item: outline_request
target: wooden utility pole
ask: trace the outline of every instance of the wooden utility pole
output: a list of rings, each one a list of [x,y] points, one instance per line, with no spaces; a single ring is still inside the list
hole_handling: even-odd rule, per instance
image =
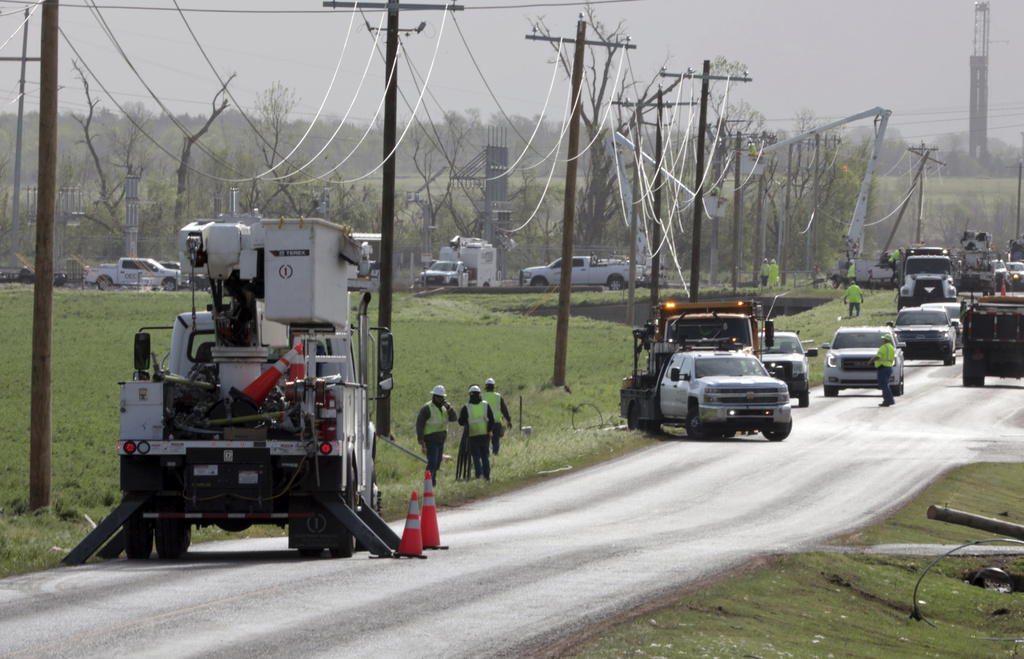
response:
[[[703,211],[703,189],[705,146],[705,137],[707,121],[707,107],[709,91],[709,81],[713,79],[734,82],[750,82],[752,78],[748,78],[745,71],[743,77],[725,76],[710,76],[710,60],[704,60],[703,64],[700,106],[697,135],[698,139],[696,170],[696,182],[694,196],[694,216],[691,252],[690,295],[690,302],[699,302],[699,274],[701,262],[701,227]],[[684,79],[696,77],[691,71],[681,75]]]
[[[734,158],[735,160],[733,198],[733,251],[731,285],[733,293],[737,291],[740,247],[740,228],[742,199],[740,190],[741,184],[740,161],[744,155],[741,151],[742,143],[742,134],[737,132],[735,144]]]
[[[635,48],[635,45],[603,42],[589,42],[585,40],[586,24],[581,15],[578,21],[571,84],[572,112],[570,117],[564,207],[561,276],[559,294],[553,376],[553,385],[565,387],[571,284],[576,190],[579,150],[579,124],[582,111],[582,83],[585,49],[585,45],[597,45],[611,47]],[[526,35],[526,39],[558,42],[568,40],[533,34]]]
[[[380,278],[378,312],[378,327],[391,329],[392,320],[393,273],[394,267],[394,234],[397,126],[398,77],[397,58],[399,31],[399,0],[391,0],[385,3],[375,2],[341,2],[329,0],[323,2],[323,6],[334,8],[382,9],[388,12],[386,28],[384,122],[382,134],[383,141]],[[376,433],[390,436],[390,398],[385,397],[377,402]],[[464,8],[456,5],[433,5],[411,4],[406,6],[405,10],[439,10],[456,11]]]
[[[650,305],[651,313],[660,305],[660,260],[662,237],[662,197],[663,181],[662,177],[663,161],[663,138],[662,134],[663,112],[663,89],[659,86],[657,99],[656,132],[656,147],[655,154],[656,170],[654,186],[654,220],[652,228],[653,236],[651,251],[652,255],[651,264],[652,275],[650,286]]]
[[[562,268],[559,294],[553,377],[553,385],[558,386],[565,386],[571,285],[576,189],[579,143],[579,123],[582,110],[582,81],[585,47],[586,21],[578,20],[572,76],[571,95],[573,103],[570,121],[563,217]]]
[[[923,182],[924,184],[923,172],[925,165],[931,160],[941,165],[945,164],[931,158],[931,153],[938,149],[935,147],[925,147],[923,142],[920,147],[912,147],[907,149],[921,158],[920,170],[921,174],[918,190],[918,215],[915,236],[915,242],[921,244],[921,237],[923,218]]]
[[[710,73],[710,60],[704,60],[703,66],[700,105],[697,134],[698,137],[696,163],[693,230],[691,252],[690,295],[690,302],[699,302],[699,280],[701,244],[701,226],[703,211],[703,200],[705,139]]]
[[[36,228],[36,253],[34,294],[30,418],[30,510],[49,507],[51,502],[52,362],[52,320],[57,159],[58,79],[58,0],[43,0],[41,41],[39,145],[38,166],[38,210]]]

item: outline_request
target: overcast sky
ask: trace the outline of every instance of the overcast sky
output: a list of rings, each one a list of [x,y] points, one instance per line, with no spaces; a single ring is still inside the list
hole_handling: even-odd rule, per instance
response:
[[[767,116],[770,130],[791,129],[795,114],[805,109],[824,119],[837,119],[879,106],[893,110],[889,126],[911,141],[933,143],[938,135],[967,132],[969,112],[969,59],[974,51],[975,3],[967,0],[613,0],[594,3],[598,18],[608,26],[622,22],[636,47],[622,63],[624,74],[646,83],[666,60],[668,71],[700,70],[702,61],[720,56],[746,64],[753,82],[735,85],[730,92]],[[383,25],[383,12],[375,9],[354,17],[350,10],[324,8],[322,0],[177,0],[181,15],[172,0],[60,1],[60,25],[68,40],[60,42],[62,110],[83,111],[84,97],[69,62],[78,57],[95,76],[91,89],[103,107],[117,112],[116,103],[141,102],[157,111],[156,96],[172,111],[206,115],[219,85],[216,75],[238,74],[230,87],[236,103],[249,110],[256,96],[277,82],[294,91],[299,102],[293,114],[311,119],[319,110],[334,120],[351,111],[349,120],[364,124],[377,114],[384,87],[384,68],[366,24]],[[558,71],[546,106],[553,73],[551,45],[526,39],[532,17],[543,16],[555,36],[573,37],[582,2],[518,0],[464,0],[461,12],[403,10],[401,28],[414,28],[425,20],[424,31],[403,38],[408,59],[430,87],[419,116],[436,118],[442,110],[478,109],[486,120],[497,112],[561,119],[569,82]],[[1024,1],[994,0],[990,4],[989,135],[1019,147],[1024,126],[1024,89],[1020,74],[1024,52]],[[22,49],[19,29],[26,3],[0,0],[0,40],[8,40],[0,56],[19,57]],[[16,112],[19,65],[5,61],[0,96],[6,112]],[[37,109],[38,65],[28,64],[26,108]],[[399,71],[400,86],[409,103],[416,103],[417,91],[406,61]],[[41,9],[29,22],[29,56],[38,55]],[[101,21],[125,53],[121,56]]]

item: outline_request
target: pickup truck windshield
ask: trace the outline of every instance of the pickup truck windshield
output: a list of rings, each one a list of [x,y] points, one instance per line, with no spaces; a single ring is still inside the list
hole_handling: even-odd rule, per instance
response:
[[[767,375],[762,365],[757,359],[745,357],[701,359],[696,360],[695,369],[696,377],[701,378],[711,376],[733,376],[756,375]]]
[[[765,350],[763,354],[791,354],[793,353],[800,354],[804,352],[798,339],[791,337],[784,337],[776,336],[774,340],[773,346]]]
[[[449,261],[440,261],[433,264],[428,269],[432,271],[447,272],[455,272],[457,269],[457,263]]]

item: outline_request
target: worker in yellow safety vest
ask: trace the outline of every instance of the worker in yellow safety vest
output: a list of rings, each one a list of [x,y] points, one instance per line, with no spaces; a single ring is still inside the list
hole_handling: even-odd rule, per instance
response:
[[[882,343],[877,352],[872,362],[876,369],[878,386],[882,392],[883,402],[878,405],[881,407],[887,407],[895,404],[894,398],[890,388],[889,380],[891,376],[893,367],[895,360],[895,348],[893,344],[893,338],[891,333],[887,332],[882,335]]]
[[[849,263],[847,274],[847,284],[852,284],[855,280],[855,266],[852,260]]]
[[[769,266],[768,259],[764,258],[759,271],[760,283],[761,287],[763,288],[767,286],[769,277]]]
[[[859,317],[863,293],[861,288],[854,282],[848,286],[845,295],[845,299],[849,306],[849,317],[853,318],[855,310],[858,317]]]
[[[427,455],[427,470],[431,473],[432,484],[436,485],[437,472],[440,468],[443,457],[444,446],[447,436],[448,423],[456,420],[457,416],[451,404],[446,401],[446,390],[441,384],[433,387],[431,400],[422,407],[417,417],[416,424],[417,438],[421,447]]]
[[[468,429],[469,452],[473,460],[475,476],[490,481],[490,463],[489,458],[491,433],[495,422],[495,418],[491,408],[483,399],[480,386],[474,385],[469,388],[469,401],[464,405],[459,414],[458,423]]]
[[[499,413],[505,420],[505,425],[511,430],[511,418],[505,402],[501,394],[495,391],[496,384],[494,378],[488,378],[485,382],[485,389],[483,393],[483,398],[491,408],[493,414],[496,422],[491,433],[491,446],[493,455],[497,456],[499,452],[501,438],[504,434],[505,426],[503,426],[499,419]]]
[[[779,265],[777,264],[775,259],[772,259],[769,265],[769,286],[774,287],[778,286],[780,281],[780,274]]]

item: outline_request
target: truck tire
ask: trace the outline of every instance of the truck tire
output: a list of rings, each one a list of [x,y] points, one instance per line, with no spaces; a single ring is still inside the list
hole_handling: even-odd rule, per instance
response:
[[[948,357],[944,359],[943,364],[946,366],[951,366],[956,364],[956,356],[954,351]]]
[[[798,406],[801,408],[805,408],[809,406],[809,392],[803,392],[798,394]]]
[[[979,377],[973,376],[968,376],[965,372],[962,377],[962,383],[964,387],[984,387],[984,383],[985,379],[984,376]]]
[[[546,278],[541,276],[536,276],[531,279],[530,284],[532,286],[544,286],[544,287],[548,286],[548,282]]]
[[[131,560],[149,559],[152,552],[154,540],[154,531],[152,522],[142,517],[144,512],[140,509],[130,516],[123,525],[123,532],[126,557]]]
[[[113,281],[109,276],[105,275],[101,275],[96,281],[97,288],[102,291],[106,291],[113,285]]]
[[[191,525],[187,520],[179,518],[158,518],[154,523],[156,551],[159,557],[165,560],[175,560],[181,558],[187,551],[191,543]],[[176,506],[174,501],[158,500],[156,507],[159,512],[183,512],[183,506]]]
[[[640,421],[640,414],[639,405],[634,402],[630,404],[627,414],[627,428],[632,431],[641,430],[645,429],[645,424]]]
[[[839,389],[836,387],[824,386],[823,388],[825,397],[834,397],[838,396]]]
[[[176,291],[178,289],[178,285],[177,280],[171,277],[166,277],[162,282],[162,290],[170,292]]]
[[[762,433],[768,441],[781,441],[786,439],[790,435],[792,428],[792,420],[788,424],[777,424],[770,429],[763,430]]]
[[[607,286],[610,290],[614,291],[618,291],[623,289],[624,285],[624,279],[619,275],[611,275],[607,282]]]
[[[686,431],[688,436],[692,439],[703,439],[708,436],[700,420],[699,413],[699,409],[696,405],[689,409],[686,419]]]

